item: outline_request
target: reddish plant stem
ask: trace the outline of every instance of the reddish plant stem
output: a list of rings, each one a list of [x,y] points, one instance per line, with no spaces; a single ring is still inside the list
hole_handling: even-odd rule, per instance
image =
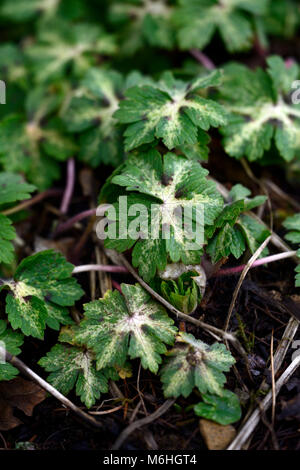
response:
[[[96,214],[96,208],[92,209],[87,210],[75,215],[65,222],[59,225],[56,230],[54,234],[54,236],[55,236],[70,229],[76,223],[84,219],[92,216]]]
[[[85,265],[74,267],[73,274],[90,271],[97,271],[117,273],[127,273],[129,272],[127,268],[123,266],[104,265],[98,264],[92,264],[88,265]],[[295,251],[286,252],[277,254],[262,258],[256,261],[252,264],[251,269],[257,267],[261,265],[270,263],[295,256],[297,252]],[[217,277],[221,276],[232,275],[243,271],[245,264],[236,267],[221,269],[212,275],[212,277]]]
[[[196,49],[191,49],[190,52],[192,56],[208,70],[213,70],[217,67],[215,65],[211,60],[211,59],[202,52]]]
[[[270,263],[277,261],[295,256],[297,252],[295,251],[289,251],[291,252],[278,253],[280,254],[273,255],[263,258],[257,260],[251,265],[251,269],[258,266],[265,264]],[[246,265],[244,265],[246,264],[235,267],[222,269],[215,273],[214,273],[212,277],[224,276],[228,275],[232,275],[236,273],[242,272]]]
[[[122,294],[122,292],[120,284],[113,280],[112,281],[112,286],[116,289]]]
[[[123,266],[104,265],[98,264],[89,264],[91,265],[86,265],[76,266],[73,271],[73,274],[75,274],[83,272],[94,271],[108,272],[115,273],[128,273],[128,270]]]
[[[26,209],[39,202],[48,197],[54,197],[59,196],[63,193],[61,189],[48,189],[38,194],[30,199],[26,200],[22,202],[16,206],[12,207],[1,212],[1,214],[5,215],[9,215],[17,212],[21,210]]]
[[[75,163],[74,158],[70,158],[67,163],[67,178],[65,191],[63,197],[61,204],[60,210],[62,214],[66,214],[68,210],[73,193],[75,182]]]

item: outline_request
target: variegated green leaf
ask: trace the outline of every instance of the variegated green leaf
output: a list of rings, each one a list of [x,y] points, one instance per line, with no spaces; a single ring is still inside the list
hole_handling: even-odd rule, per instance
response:
[[[82,76],[91,65],[95,64],[96,60],[97,54],[111,54],[115,53],[116,49],[112,36],[105,33],[101,27],[97,25],[89,23],[80,23],[72,24],[56,18],[52,21],[47,23],[47,27],[41,28],[35,44],[29,46],[25,52],[31,64],[32,69],[37,81],[43,82],[59,78],[63,76],[67,68],[71,67],[73,74]]]
[[[101,394],[108,392],[108,382],[109,374],[107,370],[101,371],[96,370],[94,358],[94,354],[84,348],[63,344],[56,344],[46,356],[39,360],[39,364],[49,373],[48,380],[52,385],[66,396],[76,386],[76,394],[80,397],[82,402],[89,408],[95,404],[96,400],[100,398]]]
[[[122,75],[114,71],[105,71],[95,68],[88,71],[79,89],[75,91],[73,96],[64,112],[63,117],[66,127],[71,132],[80,133],[80,149],[79,158],[94,167],[98,166],[102,162],[108,164],[113,164],[117,165],[120,161],[123,155],[120,130],[116,128],[117,119],[112,115],[118,109],[120,98],[126,86]]]
[[[225,68],[225,78],[221,93],[221,101],[230,113],[228,125],[221,129],[224,136],[225,150],[232,156],[239,158],[247,156],[250,161],[260,159],[271,146],[273,139],[279,153],[285,160],[289,161],[294,157],[296,149],[300,147],[300,109],[298,105],[291,103],[290,92],[293,83],[299,75],[299,70],[296,64],[290,67],[286,66],[282,58],[275,56],[267,58],[268,68],[266,72],[259,69],[253,71],[240,64],[231,64]]]
[[[231,354],[223,344],[217,343],[210,346],[200,340],[195,339],[193,335],[181,332],[178,337],[175,347],[167,354],[167,360],[160,372],[163,385],[164,395],[167,397],[177,397],[181,395],[185,397],[189,396],[195,386],[203,394],[207,393],[222,396],[222,390],[226,379],[223,373],[228,371],[235,361]]]
[[[7,18],[18,21],[25,21],[34,17],[37,13],[41,13],[48,16],[55,14],[57,8],[60,2],[59,0],[51,0],[53,1],[45,0],[15,0],[14,5],[8,0],[4,0],[4,1],[0,9],[0,14]]]
[[[9,115],[0,122],[0,162],[6,171],[13,172],[20,172],[24,173],[29,181],[34,183],[40,189],[44,189],[51,185],[53,180],[58,178],[60,173],[58,163],[54,160],[65,160],[73,154],[77,147],[65,134],[61,122],[58,118],[51,118],[53,112],[57,110],[62,98],[62,89],[53,87],[38,87],[28,94],[26,100],[26,114],[13,115]]]
[[[202,49],[210,42],[216,31],[218,31],[226,46],[230,52],[238,51],[250,48],[253,42],[254,34],[251,18],[252,15],[260,15],[266,12],[268,0],[222,0],[221,2],[217,0],[179,0],[179,7],[175,14],[175,19],[179,28],[178,37],[181,49],[197,48]]]
[[[295,34],[300,23],[300,12],[298,6],[297,0],[278,0],[275,2],[271,2],[268,10],[268,14],[263,17],[263,27],[267,35],[280,36],[291,39]]]
[[[164,156],[163,160],[158,152],[154,150],[144,154],[132,155],[122,168],[119,175],[112,177],[112,183],[126,188],[129,195],[126,200],[127,208],[119,209],[120,201],[115,205],[117,212],[116,232],[118,236],[111,236],[108,229],[105,246],[120,251],[125,251],[134,245],[132,255],[133,265],[139,268],[140,275],[147,281],[154,277],[157,269],[164,270],[169,256],[171,261],[176,262],[181,261],[185,264],[195,264],[199,263],[205,241],[201,234],[206,226],[212,225],[216,217],[222,209],[222,199],[214,183],[206,178],[208,173],[199,163],[169,153]],[[122,233],[123,228],[120,224],[120,218],[126,210],[129,215],[135,207],[142,207],[146,210],[145,218],[140,222],[133,217],[127,217],[128,228],[127,233]]]
[[[211,86],[216,86],[220,84],[221,75],[220,71],[214,71],[210,75],[198,78],[192,82],[188,83],[175,79],[170,72],[165,73],[160,81],[156,85],[152,85],[131,88],[125,93],[126,99],[120,103],[120,109],[114,114],[120,123],[129,124],[125,132],[125,146],[127,150],[133,149],[145,143],[150,143],[156,138],[161,139],[168,149],[171,149],[185,145],[193,145],[197,143],[198,133],[198,128],[207,131],[210,126],[217,127],[226,123],[226,114],[223,108],[216,102],[200,96],[196,92],[200,89],[204,89]]]
[[[74,266],[68,263],[62,255],[52,250],[46,250],[26,258],[21,262],[16,271],[13,280],[2,280],[2,284],[11,291],[6,295],[6,310],[10,323],[14,329],[20,328],[25,335],[30,335],[42,339],[46,325],[47,323],[51,328],[59,329],[59,323],[66,324],[72,323],[67,311],[66,307],[71,305],[82,296],[83,292],[75,279],[71,277]]]
[[[173,46],[175,37],[173,25],[171,20],[172,12],[172,7],[168,0],[113,0],[109,2],[109,19],[112,25],[114,26],[119,37],[120,49],[120,54],[129,55],[134,53],[139,49],[145,46],[145,43],[155,47],[160,47],[169,49]]]
[[[147,368],[156,373],[161,362],[161,354],[166,352],[166,344],[173,344],[177,329],[173,325],[173,320],[169,318],[164,308],[159,304],[151,299],[150,295],[138,284],[134,285],[121,284],[122,296],[119,291],[108,291],[103,298],[84,305],[85,316],[75,334],[76,341],[90,348],[95,352],[97,363],[97,369],[102,369],[109,366],[123,366],[128,356],[133,359],[140,358],[143,367]]]
[[[14,332],[9,328],[4,320],[0,320],[0,346],[13,355],[17,355],[22,351],[18,348],[23,344],[23,335],[18,332]],[[5,358],[0,355],[0,382],[3,380],[10,380],[14,378],[18,373],[18,369],[17,369],[9,363],[3,361]]]
[[[0,15],[7,19],[22,22],[27,21],[33,18],[41,18],[44,20],[48,20],[58,14],[65,18],[76,18],[82,11],[82,6],[79,0],[72,0],[72,3],[66,2],[59,0],[15,0],[13,4],[10,0],[3,0],[3,3],[0,9]]]

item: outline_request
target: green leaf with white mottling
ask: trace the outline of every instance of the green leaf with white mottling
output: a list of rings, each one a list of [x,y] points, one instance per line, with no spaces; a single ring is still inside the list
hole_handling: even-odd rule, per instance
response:
[[[101,393],[108,393],[108,379],[106,371],[97,371],[95,365],[94,354],[84,348],[63,344],[56,344],[46,356],[40,359],[38,363],[49,373],[47,381],[66,396],[76,386],[76,394],[80,397],[82,402],[89,408],[94,405],[96,401],[100,398]]]
[[[81,87],[76,91],[68,106],[64,111],[63,118],[67,129],[71,132],[80,133],[80,149],[79,158],[94,167],[98,166],[101,162],[110,164],[119,162],[122,156],[121,141],[120,131],[116,127],[117,120],[113,115],[118,108],[120,99],[125,88],[124,78],[118,72],[112,71],[105,71],[98,69],[90,69],[82,82]]]
[[[66,2],[62,0],[14,0],[13,3],[9,0],[3,0],[2,5],[0,8],[0,15],[9,20],[19,22],[23,22],[35,19],[46,21],[58,15],[64,18],[72,19],[80,16],[84,10],[83,6],[80,0],[72,0],[72,2]]]
[[[97,54],[112,54],[116,52],[116,48],[112,36],[104,32],[102,28],[95,24],[79,23],[71,24],[58,18],[48,23],[46,28],[41,28],[37,37],[36,43],[28,47],[25,52],[30,62],[32,70],[38,82],[44,82],[63,77],[68,67],[70,67],[73,73],[80,76],[87,71],[90,66],[96,63]]]
[[[158,84],[131,88],[125,93],[126,99],[120,103],[120,109],[114,114],[120,123],[129,124],[125,132],[125,149],[131,150],[145,143],[150,143],[160,137],[169,150],[184,145],[193,145],[197,143],[198,133],[198,128],[207,131],[210,126],[217,127],[226,123],[226,114],[223,108],[216,102],[200,96],[196,93],[197,90],[220,84],[221,71],[214,71],[209,75],[188,83],[175,79],[170,72],[165,73]]]
[[[128,356],[132,359],[137,358],[141,359],[142,366],[156,373],[161,362],[161,355],[166,352],[166,344],[170,345],[174,342],[177,329],[173,325],[173,320],[169,318],[164,308],[158,303],[138,284],[134,285],[121,284],[122,296],[119,291],[108,291],[103,298],[84,305],[85,316],[75,334],[76,341],[90,348],[95,352],[97,363],[97,369],[102,369],[109,366],[117,366],[122,367],[125,363]]]
[[[300,105],[292,104],[290,95],[292,83],[299,75],[299,69],[296,64],[289,68],[279,56],[272,56],[267,59],[268,69],[264,71],[260,69],[252,70],[240,64],[231,64],[225,67],[224,85],[220,91],[220,100],[230,114],[228,124],[221,129],[224,136],[225,150],[232,156],[239,158],[246,156],[252,161],[262,158],[265,152],[270,149],[273,140],[280,155],[287,161],[292,160],[299,146],[300,138]]]
[[[131,55],[143,47],[147,44],[155,47],[159,47],[169,49],[173,46],[175,37],[174,32],[174,28],[171,20],[172,8],[167,0],[147,0],[147,3],[143,0],[126,1],[118,0],[113,0],[109,2],[109,20],[118,33],[120,46],[120,55]]]
[[[295,35],[300,23],[300,12],[298,6],[297,0],[278,0],[271,3],[271,8],[269,8],[268,14],[264,16],[263,21],[263,27],[267,35],[276,36],[285,38],[290,39]]]
[[[233,52],[250,49],[254,38],[254,32],[251,20],[251,15],[260,15],[266,12],[268,0],[257,0],[253,1],[243,0],[222,0],[222,2],[215,0],[180,0],[178,8],[175,14],[175,20],[179,29],[178,36],[179,44],[182,49],[198,48],[202,50],[211,40],[217,30],[225,44],[229,52]]]
[[[32,182],[41,190],[50,186],[53,180],[59,178],[59,168],[57,164],[53,159],[58,160],[65,160],[73,154],[77,147],[65,134],[62,128],[61,121],[57,118],[51,119],[52,114],[56,111],[61,102],[62,98],[63,89],[52,87],[36,87],[27,95],[26,102],[26,114],[13,115],[9,115],[0,122],[0,161],[6,171],[11,172],[20,172],[25,173],[27,179]]]
[[[200,262],[204,241],[204,227],[212,224],[222,208],[223,203],[214,183],[206,178],[208,173],[198,162],[188,160],[182,157],[169,153],[162,158],[157,151],[153,150],[143,154],[132,155],[121,168],[120,173],[112,178],[112,183],[125,187],[128,192],[127,203],[128,209],[121,210],[121,214],[117,214],[117,221],[118,237],[111,237],[107,231],[106,247],[122,251],[126,250],[134,245],[132,256],[133,266],[138,267],[141,275],[147,281],[153,278],[157,269],[163,270],[167,262],[167,255],[174,262],[181,261],[186,264],[196,264]],[[120,233],[120,215],[124,215],[124,210],[130,211],[136,204],[140,204],[147,212],[145,216],[145,224],[132,234],[130,230],[133,222],[128,216],[128,227],[127,234]],[[184,210],[185,219],[181,216]]]
[[[200,129],[198,131],[197,142],[193,144],[185,144],[180,146],[179,149],[186,157],[192,160],[203,161],[208,161],[209,150],[208,146],[211,140],[208,134]]]
[[[59,5],[60,1],[61,0],[15,0],[13,5],[9,0],[4,0],[4,1],[0,9],[0,13],[2,16],[11,20],[19,21],[23,22],[30,19],[39,13],[46,16],[50,16],[54,15]]]
[[[23,335],[18,332],[14,332],[9,328],[4,320],[0,320],[0,345],[8,352],[13,355],[18,355],[21,351],[19,347],[23,344]],[[3,380],[12,380],[20,372],[16,368],[9,363],[4,362],[4,358],[0,356],[0,382]]]
[[[59,323],[66,324],[73,323],[68,315],[66,307],[71,306],[82,296],[83,292],[75,279],[71,277],[74,266],[66,261],[62,255],[52,250],[46,250],[25,258],[20,264],[15,272],[14,279],[9,281],[3,280],[2,283],[11,291],[7,294],[6,301],[6,310],[10,323],[14,329],[20,328],[25,335],[30,335],[42,339],[47,324],[53,328],[58,329]]]
[[[201,393],[209,393],[222,396],[222,389],[226,379],[223,373],[229,371],[231,366],[236,362],[233,357],[223,344],[214,343],[211,347],[200,340],[196,339],[193,335],[181,332],[176,343],[174,348],[168,352],[166,361],[160,373],[165,397],[177,397],[181,395],[188,398],[194,387],[198,388]]]

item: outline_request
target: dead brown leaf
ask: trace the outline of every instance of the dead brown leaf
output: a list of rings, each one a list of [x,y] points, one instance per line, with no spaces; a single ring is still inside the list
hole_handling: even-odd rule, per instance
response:
[[[33,411],[35,406],[42,402],[46,397],[47,393],[35,383],[24,379],[20,377],[18,377],[10,381],[4,381],[0,383],[0,430],[4,431],[12,429],[23,423],[13,415],[14,409],[15,407],[22,411],[28,416],[32,416]]]

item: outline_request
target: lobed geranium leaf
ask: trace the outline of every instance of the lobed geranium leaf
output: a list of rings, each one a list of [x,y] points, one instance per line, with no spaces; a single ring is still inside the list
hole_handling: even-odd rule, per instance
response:
[[[132,54],[147,44],[156,47],[160,47],[170,49],[174,44],[175,35],[173,26],[171,20],[172,12],[172,8],[168,0],[149,0],[146,2],[142,0],[112,0],[109,5],[109,19],[112,25],[114,26],[119,37],[120,49],[120,53],[126,55]]]
[[[241,418],[241,409],[239,400],[238,396],[234,393],[228,390],[224,389],[221,396],[214,395],[208,394],[202,394],[203,402],[197,403],[194,407],[195,414],[202,417],[216,422],[224,426],[233,423],[237,421]]]
[[[6,286],[10,291],[6,297],[6,310],[8,317],[13,329],[20,328],[25,335],[30,335],[42,339],[47,323],[51,328],[59,329],[59,323],[66,324],[72,323],[67,311],[66,307],[71,306],[82,296],[83,292],[75,279],[71,277],[74,266],[66,261],[62,255],[52,250],[46,250],[25,258],[19,265],[15,273],[13,280],[2,280],[2,285]]]
[[[33,91],[28,93],[25,104],[26,108],[26,114],[9,115],[0,122],[0,160],[5,170],[9,171],[25,173],[27,179],[35,184],[40,189],[44,189],[50,186],[53,180],[58,178],[60,173],[58,164],[55,160],[65,160],[73,154],[77,147],[66,135],[61,122],[57,117],[53,118],[52,115],[57,109],[61,102],[63,89],[52,87],[37,87]]]
[[[202,394],[208,393],[222,396],[222,390],[226,379],[223,373],[228,371],[235,362],[233,357],[223,344],[217,343],[210,346],[197,339],[191,334],[181,332],[173,349],[168,352],[166,362],[160,372],[163,385],[164,395],[167,397],[177,397],[181,395],[185,397],[189,396],[195,386]]]
[[[68,2],[57,0],[15,0],[13,6],[10,0],[3,0],[3,3],[0,9],[0,13],[3,17],[13,21],[22,22],[30,20],[34,18],[41,18],[44,20],[54,17],[57,13],[64,17],[72,18],[78,16],[81,11],[82,13],[82,6],[79,0],[72,0],[72,8],[68,8]]]
[[[102,163],[117,165],[122,160],[123,154],[121,132],[117,125],[117,121],[113,113],[118,109],[120,100],[127,87],[140,84],[144,84],[146,80],[138,73],[131,73],[125,80],[121,74],[112,70],[109,71],[93,68],[88,71],[79,88],[75,90],[73,96],[70,101],[63,114],[63,119],[68,131],[80,134],[79,141],[80,149],[79,158],[94,167]]]
[[[283,223],[283,225],[287,230],[291,230],[285,235],[286,240],[296,244],[300,244],[300,213],[298,213],[291,216],[287,217]]]
[[[23,335],[18,332],[14,332],[9,328],[7,328],[7,324],[4,320],[0,320],[0,342],[1,346],[5,348],[6,351],[13,355],[18,355],[21,351],[19,347],[23,344]],[[0,357],[1,361],[0,362],[0,382],[3,380],[12,380],[18,373],[18,369],[17,369],[9,363],[4,362],[4,358]]]
[[[76,394],[80,397],[82,402],[89,408],[95,404],[96,400],[100,398],[101,393],[108,393],[108,379],[110,378],[109,369],[101,371],[96,371],[94,354],[84,348],[77,346],[65,344],[57,344],[48,352],[46,356],[40,359],[38,363],[50,374],[47,380],[57,389],[66,396],[76,386]]]
[[[250,48],[253,42],[254,36],[254,31],[251,16],[264,14],[269,0],[222,0],[222,2],[215,0],[179,0],[179,8],[176,10],[175,17],[176,22],[179,28],[178,36],[179,44],[182,49],[196,48],[203,49],[211,40],[216,31],[218,31],[229,52],[234,52]]]
[[[221,100],[230,114],[228,124],[221,129],[224,136],[225,150],[232,156],[239,158],[246,156],[252,161],[262,158],[265,152],[270,149],[273,140],[279,153],[286,161],[290,161],[294,156],[300,140],[300,106],[292,103],[290,95],[292,83],[298,78],[300,68],[295,64],[289,67],[284,63],[283,59],[277,56],[267,58],[268,68],[265,72],[261,69],[251,70],[240,64],[231,64],[225,67],[225,74],[224,85],[220,91]]]
[[[268,14],[263,17],[263,24],[265,32],[270,35],[275,36],[281,36],[286,38],[290,38],[294,36],[297,29],[300,23],[300,13],[297,1],[293,0],[278,0],[275,2],[270,2],[268,12]]]
[[[98,370],[110,366],[116,366],[123,367],[128,356],[132,359],[137,358],[141,359],[142,366],[156,373],[161,362],[161,354],[166,352],[166,344],[173,344],[177,329],[173,325],[173,320],[169,318],[164,308],[159,304],[151,299],[150,295],[138,284],[134,285],[121,284],[122,296],[119,291],[108,291],[103,298],[84,305],[85,316],[75,334],[76,341],[92,349],[96,356]]]
[[[150,143],[160,137],[169,150],[186,144],[191,145],[196,144],[198,136],[198,128],[207,131],[210,126],[216,127],[227,123],[226,114],[223,108],[216,102],[200,96],[196,93],[199,89],[203,89],[220,84],[221,72],[217,70],[206,76],[198,78],[189,83],[175,79],[170,72],[166,72],[157,84],[131,88],[125,93],[126,99],[120,103],[120,109],[114,114],[120,123],[129,124],[125,132],[125,149],[131,150],[145,143]]]
[[[30,198],[30,193],[36,189],[35,186],[26,183],[20,175],[7,172],[0,172],[0,207],[7,204]],[[17,235],[10,219],[2,214],[0,214],[0,262],[11,263],[14,258],[14,249],[11,242]]]
[[[0,205],[28,199],[30,198],[30,193],[36,190],[34,185],[29,184],[25,182],[20,175],[15,174],[7,172],[0,172]]]
[[[251,253],[254,254],[255,252],[271,233],[265,226],[264,224],[258,221],[249,215],[241,214],[241,215],[237,223],[239,227],[244,235],[246,242]],[[261,256],[265,256],[267,249],[262,252]]]
[[[194,223],[198,223],[197,234],[204,230],[205,226],[212,225],[215,219],[222,209],[222,199],[214,183],[206,178],[208,173],[199,163],[183,158],[171,153],[166,154],[163,159],[157,151],[153,150],[143,154],[132,155],[120,170],[120,174],[112,177],[112,183],[126,188],[129,195],[127,199],[128,213],[134,204],[142,204],[147,210],[146,226],[140,227],[140,237],[130,232],[132,218],[128,217],[128,230],[127,234],[121,232],[119,221],[121,214],[117,214],[116,226],[119,236],[112,238],[107,231],[106,247],[124,251],[134,246],[132,254],[133,265],[139,268],[139,272],[146,281],[154,277],[157,269],[163,270],[167,264],[168,256],[173,263],[181,260],[184,264],[196,264],[200,262],[204,240],[196,238]],[[187,218],[182,217],[182,210],[191,211],[190,229],[187,228]],[[115,207],[118,211],[118,203]],[[148,234],[144,233],[147,228]]]
[[[66,21],[56,18],[47,23],[47,27],[40,28],[36,43],[27,47],[25,52],[31,64],[32,70],[38,82],[43,82],[63,77],[69,67],[75,75],[81,76],[91,65],[95,64],[96,60],[97,54],[112,54],[116,52],[116,47],[112,36],[105,33],[100,26],[93,24],[81,23],[71,24]]]
[[[270,233],[261,222],[260,223],[253,218],[243,213],[248,211],[260,205],[266,201],[266,196],[257,196],[253,198],[248,198],[251,193],[248,189],[238,183],[231,189],[229,196],[232,202],[228,203],[216,220],[213,226],[207,229],[207,237],[210,239],[207,248],[207,252],[211,257],[214,264],[224,257],[228,257],[231,253],[237,260],[244,252],[247,245],[251,252],[254,253],[258,247],[267,237]]]
[[[14,228],[10,219],[4,215],[0,214],[0,262],[8,263],[8,264],[12,262],[14,258],[14,248],[11,242],[16,236],[16,232]]]

